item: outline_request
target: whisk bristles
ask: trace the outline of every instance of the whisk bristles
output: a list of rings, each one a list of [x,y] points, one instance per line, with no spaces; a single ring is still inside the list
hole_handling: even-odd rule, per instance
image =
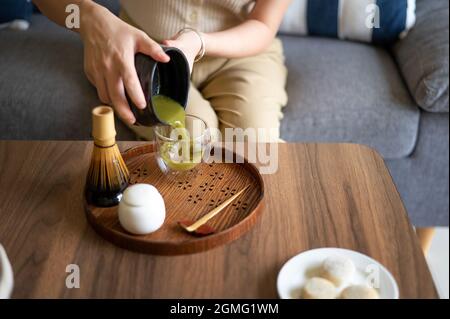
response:
[[[95,145],[94,148],[90,167],[88,173],[88,183],[93,187],[91,188],[99,192],[108,192],[121,191],[128,182],[130,177],[128,169],[124,161],[116,144],[106,148]]]

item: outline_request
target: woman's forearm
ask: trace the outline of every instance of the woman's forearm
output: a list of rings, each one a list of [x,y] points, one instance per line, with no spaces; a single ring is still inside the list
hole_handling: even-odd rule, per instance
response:
[[[230,58],[239,58],[258,54],[265,50],[272,42],[276,35],[284,15],[292,0],[257,0],[255,6],[245,22],[233,28],[223,31],[214,33],[204,34],[206,50],[206,54],[210,56]]]
[[[231,58],[237,58],[255,55],[265,50],[273,40],[276,34],[276,31],[271,30],[267,25],[257,20],[247,20],[239,26],[220,32],[204,34],[204,36],[207,56]]]

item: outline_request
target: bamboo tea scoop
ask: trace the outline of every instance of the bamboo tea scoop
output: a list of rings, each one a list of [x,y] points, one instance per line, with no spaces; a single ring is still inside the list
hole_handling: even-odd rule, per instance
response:
[[[183,221],[177,222],[183,229],[189,233],[194,234],[200,236],[205,236],[210,235],[216,232],[216,230],[210,226],[206,225],[207,222],[216,216],[243,193],[250,187],[248,186],[230,198],[225,201],[206,215],[201,218],[196,222],[190,221]]]

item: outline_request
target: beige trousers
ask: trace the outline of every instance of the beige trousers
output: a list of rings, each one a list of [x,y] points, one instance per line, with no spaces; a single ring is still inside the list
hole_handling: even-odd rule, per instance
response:
[[[266,140],[257,140],[261,142],[278,142],[280,135],[280,121],[283,117],[282,109],[287,103],[287,94],[285,89],[287,77],[287,70],[284,64],[284,57],[282,43],[276,38],[266,51],[258,55],[244,58],[230,59],[207,57],[194,65],[188,104],[186,109],[187,114],[194,115],[204,120],[210,128],[217,128],[224,134],[226,128],[246,128],[263,129]],[[150,140],[152,136],[152,131],[141,127],[132,126],[133,131],[142,139]]]

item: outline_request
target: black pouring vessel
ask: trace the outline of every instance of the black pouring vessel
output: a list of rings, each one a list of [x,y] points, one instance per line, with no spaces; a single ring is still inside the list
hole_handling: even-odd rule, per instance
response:
[[[127,100],[136,119],[136,125],[147,126],[153,126],[162,124],[166,124],[155,114],[152,98],[157,95],[163,95],[172,99],[180,104],[184,109],[187,106],[190,83],[190,71],[189,64],[184,54],[179,49],[170,47],[162,47],[171,60],[167,63],[161,63],[146,55],[139,53],[135,57],[135,65],[138,77],[144,93],[147,104],[145,109],[138,109],[129,96],[127,94]]]

